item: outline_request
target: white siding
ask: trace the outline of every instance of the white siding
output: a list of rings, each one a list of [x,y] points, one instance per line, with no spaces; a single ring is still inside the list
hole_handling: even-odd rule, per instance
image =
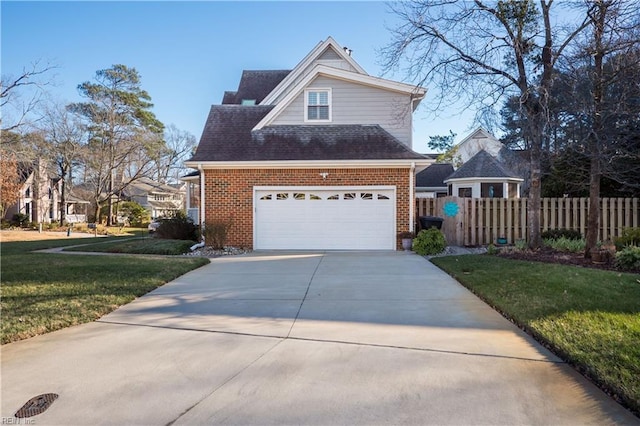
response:
[[[293,88],[304,78],[310,73],[313,68],[319,64],[343,70],[354,72],[358,72],[350,63],[340,57],[331,49],[330,53],[328,48],[320,57],[312,62],[289,84],[289,88]],[[285,91],[277,97],[274,103],[275,104],[279,103],[289,92]]]
[[[403,143],[411,148],[412,120],[410,96],[390,91],[327,77],[319,76],[306,87],[332,88],[332,121],[328,123],[318,123],[318,125],[327,124],[378,124]],[[304,91],[297,98],[274,119],[273,125],[287,125],[310,124],[304,122]]]

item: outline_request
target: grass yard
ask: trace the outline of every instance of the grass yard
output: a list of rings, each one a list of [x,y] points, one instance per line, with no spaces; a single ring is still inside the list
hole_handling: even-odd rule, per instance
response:
[[[430,261],[444,270],[506,316],[524,328],[608,392],[613,394],[636,414],[640,413],[640,275],[598,270],[571,266],[512,260],[486,255],[468,255],[434,258]]]
[[[171,280],[210,261],[204,258],[156,258],[33,253],[34,250],[88,243],[87,239],[66,238],[62,240],[51,240],[20,242],[3,242],[1,246],[1,273],[0,302],[2,319],[1,326],[1,343],[6,343],[23,339],[74,325],[93,321],[121,306]],[[109,244],[122,238],[104,238],[99,241]]]

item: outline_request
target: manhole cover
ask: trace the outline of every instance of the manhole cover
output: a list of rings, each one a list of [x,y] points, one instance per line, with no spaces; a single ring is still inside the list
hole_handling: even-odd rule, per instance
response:
[[[25,418],[34,416],[40,414],[48,409],[51,405],[58,397],[58,395],[53,393],[48,393],[46,394],[39,395],[31,399],[26,403],[15,413],[15,417],[20,418]]]

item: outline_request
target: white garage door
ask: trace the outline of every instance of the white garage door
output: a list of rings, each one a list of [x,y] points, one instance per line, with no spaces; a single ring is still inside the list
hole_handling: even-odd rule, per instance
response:
[[[286,188],[255,189],[254,242],[255,249],[334,249],[395,250],[395,204],[395,189],[391,187],[377,188],[363,188],[339,187],[335,189],[294,187]]]

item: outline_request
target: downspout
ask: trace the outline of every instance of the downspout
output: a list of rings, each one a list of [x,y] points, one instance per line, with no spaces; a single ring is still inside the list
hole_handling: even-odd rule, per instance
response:
[[[415,225],[414,213],[415,207],[415,197],[414,193],[415,177],[415,162],[412,162],[411,164],[409,180],[410,180],[409,197],[409,231],[414,233]]]
[[[205,180],[204,171],[201,164],[198,164],[198,169],[200,173],[200,186],[199,184],[200,190],[200,218],[199,216],[201,228],[202,229],[204,228],[205,216]]]

